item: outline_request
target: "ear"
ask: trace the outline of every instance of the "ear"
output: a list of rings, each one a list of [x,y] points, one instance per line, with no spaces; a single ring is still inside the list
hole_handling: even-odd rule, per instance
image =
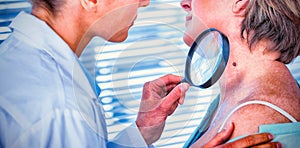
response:
[[[245,14],[246,8],[249,2],[249,0],[233,0],[232,11],[233,13],[239,16],[243,16]]]
[[[82,5],[84,9],[89,10],[90,10],[97,6],[98,5],[100,0],[79,0],[81,1],[81,5]]]

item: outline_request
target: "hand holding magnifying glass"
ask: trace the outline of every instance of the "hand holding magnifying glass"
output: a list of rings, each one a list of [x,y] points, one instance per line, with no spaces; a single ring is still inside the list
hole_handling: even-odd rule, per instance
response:
[[[185,71],[185,77],[181,82],[188,82],[191,86],[195,86],[201,88],[207,88],[211,86],[218,81],[224,71],[228,61],[229,55],[229,42],[226,36],[216,29],[210,28],[201,33],[197,38],[193,44],[190,49],[186,60]]]

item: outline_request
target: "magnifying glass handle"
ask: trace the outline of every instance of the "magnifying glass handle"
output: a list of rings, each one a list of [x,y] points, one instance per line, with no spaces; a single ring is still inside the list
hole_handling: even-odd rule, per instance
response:
[[[191,83],[185,78],[181,80],[178,84],[185,83],[187,83],[191,85]]]
[[[186,78],[183,78],[179,83],[179,84],[182,83],[186,82],[187,84],[187,82]]]

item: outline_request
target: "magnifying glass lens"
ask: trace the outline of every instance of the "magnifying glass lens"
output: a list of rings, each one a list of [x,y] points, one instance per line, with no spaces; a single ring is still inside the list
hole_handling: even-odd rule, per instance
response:
[[[220,42],[221,38],[219,33],[215,32],[210,32],[212,33],[207,34],[200,43],[198,43],[195,49],[194,53],[192,57],[191,66],[190,76],[192,83],[196,85],[200,85],[207,81],[212,76],[215,71],[218,64],[218,62],[221,57],[221,52],[222,42]]]
[[[227,38],[216,29],[209,29],[202,33],[196,40],[192,46],[189,52],[186,65],[186,75],[187,79],[193,86],[197,86],[203,88],[209,87],[215,83],[219,78],[223,72],[227,63],[229,52],[229,46]]]

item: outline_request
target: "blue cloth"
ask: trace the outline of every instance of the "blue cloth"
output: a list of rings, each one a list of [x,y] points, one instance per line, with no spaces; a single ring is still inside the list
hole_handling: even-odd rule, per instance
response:
[[[102,147],[106,147],[108,142],[106,124],[102,107],[98,100],[98,94],[99,90],[93,80],[70,48],[46,23],[27,13],[21,12],[15,19],[10,26],[14,32],[0,46],[0,117],[0,147]],[[109,143],[116,143],[122,146],[132,146],[147,147],[135,124],[127,128],[117,136],[116,140]]]
[[[259,127],[259,131],[260,133],[265,132],[269,132],[273,134],[274,136],[273,142],[274,141],[278,141],[282,143],[283,147],[288,148],[292,148],[299,147],[300,145],[300,122],[294,122],[296,123],[291,123],[273,124],[262,125]]]
[[[218,106],[220,98],[220,95],[218,95],[211,103],[204,117],[201,121],[199,125],[198,125],[196,129],[191,135],[187,141],[185,143],[183,147],[183,148],[187,148],[191,146],[194,143],[206,132],[209,127],[213,117],[213,115],[215,112]]]
[[[294,122],[292,123],[269,124],[261,125],[259,127],[259,133],[268,132],[273,134],[274,135],[274,139],[272,141],[276,142],[280,142],[285,148],[294,148],[299,146],[300,144],[300,122]],[[236,137],[228,141],[229,142],[231,142],[242,138],[247,136],[248,135],[244,135],[242,136]]]
[[[298,147],[300,144],[300,122],[295,122],[291,123],[273,124],[260,125],[259,128],[259,133],[267,132],[271,133],[276,137],[272,140],[274,141],[278,141],[282,143],[284,148],[285,147],[290,148]],[[206,131],[209,127],[214,113],[217,109],[220,97],[218,94],[217,98],[212,101],[205,116],[196,129],[191,135],[184,145],[183,147],[186,148],[190,147],[190,146],[198,140]],[[248,135],[246,135],[242,136],[236,137],[226,142],[232,142],[236,140],[244,137]]]

